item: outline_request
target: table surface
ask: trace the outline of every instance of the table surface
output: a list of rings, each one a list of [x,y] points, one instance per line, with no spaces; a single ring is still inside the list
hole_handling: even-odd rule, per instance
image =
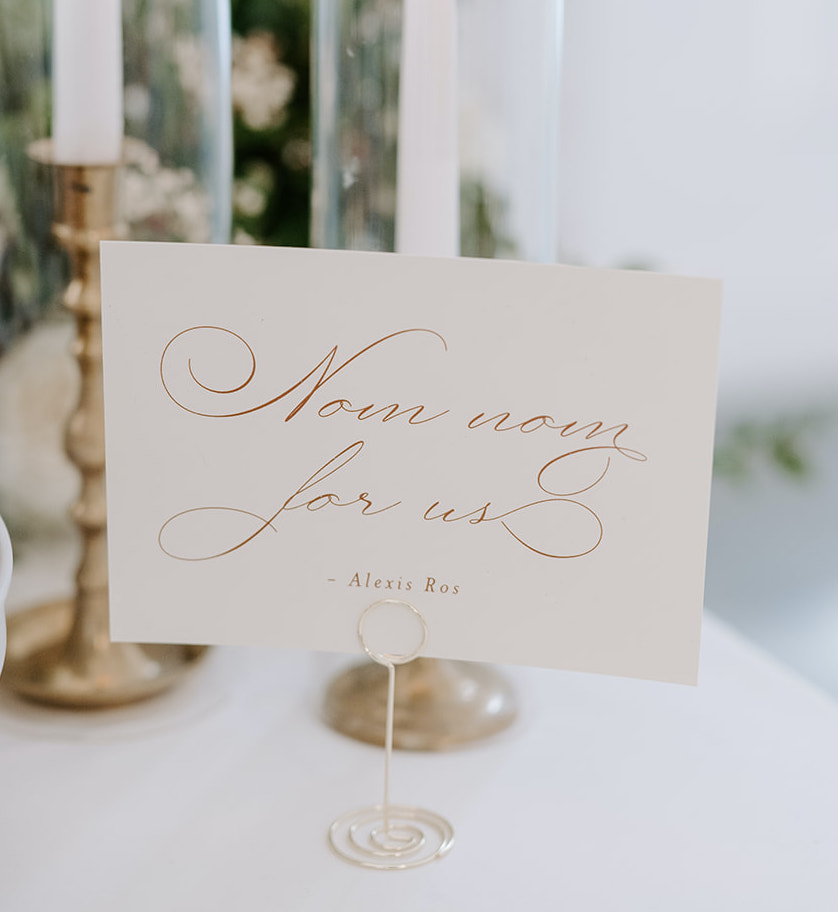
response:
[[[104,714],[66,714],[0,698],[0,909],[12,912],[135,910],[310,910],[380,908],[451,910],[715,910],[822,910],[834,908],[838,891],[838,705],[709,617],[705,622],[700,683],[697,688],[534,669],[503,669],[516,684],[522,709],[516,726],[491,741],[446,754],[394,754],[391,798],[440,812],[455,825],[456,842],[449,856],[413,871],[381,872],[356,869],[331,854],[325,837],[331,821],[345,811],[381,799],[383,752],[341,737],[319,722],[319,699],[339,660],[331,655],[251,649],[215,649],[190,682],[158,701]]]

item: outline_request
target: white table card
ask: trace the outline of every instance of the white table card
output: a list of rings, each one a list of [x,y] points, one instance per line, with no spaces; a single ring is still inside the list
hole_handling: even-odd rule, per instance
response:
[[[102,247],[111,626],[114,640],[272,645],[355,652],[360,611],[374,600],[390,596],[415,603],[428,623],[425,655],[546,666],[689,683],[696,679],[712,455],[720,286],[717,282],[651,274],[503,262],[289,249],[106,242]]]

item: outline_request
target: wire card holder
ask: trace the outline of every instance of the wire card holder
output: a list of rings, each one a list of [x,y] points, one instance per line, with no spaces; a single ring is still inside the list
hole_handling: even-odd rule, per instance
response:
[[[383,599],[367,606],[358,620],[358,638],[368,657],[388,668],[388,693],[386,719],[383,803],[346,813],[334,821],[329,831],[329,841],[336,854],[348,862],[362,867],[383,870],[397,870],[418,867],[443,856],[452,848],[454,837],[453,828],[446,819],[433,812],[407,805],[390,804],[390,770],[393,746],[393,731],[395,696],[395,666],[408,663],[418,656],[427,638],[427,625],[421,612],[409,602],[393,599]],[[370,645],[367,628],[373,617],[404,612],[418,624],[419,640],[412,650],[399,653],[378,651]]]

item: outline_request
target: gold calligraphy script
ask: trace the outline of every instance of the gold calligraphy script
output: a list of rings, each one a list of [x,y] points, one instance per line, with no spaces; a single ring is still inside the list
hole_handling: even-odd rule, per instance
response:
[[[619,440],[630,429],[627,423],[563,421],[543,413],[519,421],[508,411],[481,411],[458,416],[449,409],[430,408],[424,403],[356,403],[345,397],[334,397],[340,376],[375,349],[401,345],[407,337],[426,339],[447,354],[449,345],[440,333],[426,328],[407,328],[380,337],[341,361],[337,344],[289,386],[267,397],[245,405],[240,402],[257,375],[257,359],[253,349],[241,335],[220,326],[194,326],[179,333],[166,344],[160,359],[160,378],[164,391],[174,404],[192,415],[212,419],[238,419],[268,408],[278,408],[286,424],[306,410],[325,420],[344,414],[359,422],[398,423],[404,427],[447,421],[470,433],[549,435],[566,449],[539,465],[531,480],[534,499],[504,507],[488,501],[465,510],[429,498],[415,513],[419,521],[496,528],[530,553],[551,559],[574,559],[593,553],[603,540],[604,526],[597,512],[579,498],[602,485],[616,458],[642,464],[648,457]],[[170,557],[185,561],[213,560],[244,548],[268,530],[274,531],[297,511],[350,510],[367,520],[395,510],[410,509],[402,500],[382,502],[368,491],[342,492],[342,475],[350,464],[368,460],[366,439],[357,439],[322,461],[318,468],[292,487],[277,509],[266,515],[232,506],[198,506],[175,513],[165,521],[158,532],[159,547]],[[202,338],[233,347],[236,363],[243,376],[226,385],[215,385],[199,374],[194,355]],[[189,555],[179,542],[192,540],[190,522],[195,528],[220,527],[223,544],[200,542]],[[173,389],[172,371],[185,367],[191,390],[201,394],[191,403]],[[216,409],[197,404],[197,398],[215,403]],[[220,348],[209,362],[217,367]]]

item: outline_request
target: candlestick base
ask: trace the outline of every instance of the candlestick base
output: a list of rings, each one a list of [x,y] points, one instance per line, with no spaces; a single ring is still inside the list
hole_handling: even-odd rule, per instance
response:
[[[396,677],[394,747],[399,749],[439,751],[489,737],[506,729],[516,719],[517,707],[511,685],[491,666],[468,662],[419,658],[399,668]],[[388,688],[387,669],[375,662],[353,667],[333,680],[327,691],[324,706],[324,719],[330,727],[354,739],[378,745],[383,745]]]
[[[76,606],[71,599],[49,603],[11,615],[8,619],[7,659],[2,675],[2,685],[22,697],[51,705],[84,709],[114,707],[146,699],[167,689],[187,675],[207,651],[207,647],[186,645],[131,644],[104,642],[94,644],[80,643],[71,636]]]

